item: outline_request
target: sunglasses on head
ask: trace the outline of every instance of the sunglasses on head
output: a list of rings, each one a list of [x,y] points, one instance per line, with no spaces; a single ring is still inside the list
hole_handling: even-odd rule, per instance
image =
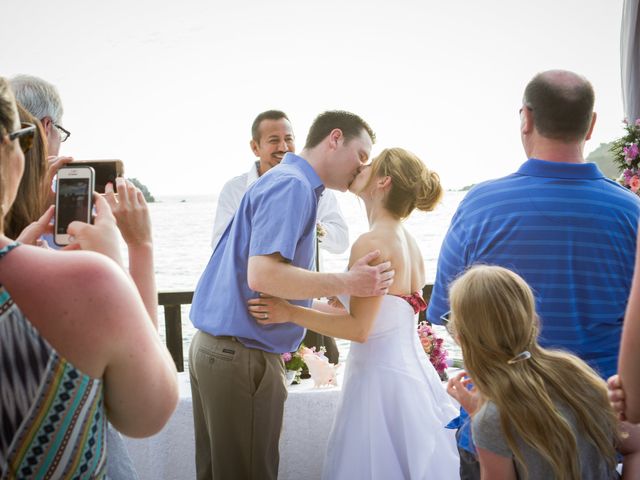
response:
[[[19,139],[20,146],[24,154],[32,147],[35,135],[36,129],[35,124],[23,122],[20,129],[16,131],[9,134],[9,140],[12,141],[16,139]]]

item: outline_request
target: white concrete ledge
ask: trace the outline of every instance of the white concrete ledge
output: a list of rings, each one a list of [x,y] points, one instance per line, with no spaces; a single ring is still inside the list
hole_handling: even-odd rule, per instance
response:
[[[285,406],[283,428],[280,441],[280,457],[279,480],[319,479],[326,450],[328,437],[336,411],[340,387],[326,387],[314,389],[311,380],[303,380],[302,384],[289,387],[289,393]],[[141,480],[182,480],[195,479],[194,436],[191,395],[188,372],[179,374],[180,390],[180,400],[176,410],[167,424],[161,432],[146,439],[135,439],[123,437]]]

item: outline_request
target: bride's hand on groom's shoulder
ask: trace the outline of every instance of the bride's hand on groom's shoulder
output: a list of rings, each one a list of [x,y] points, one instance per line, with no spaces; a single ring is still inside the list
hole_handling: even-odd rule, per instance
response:
[[[283,299],[269,296],[261,293],[259,298],[250,299],[248,302],[248,312],[254,317],[258,323],[265,325],[290,322],[292,315],[292,310],[293,306]]]
[[[452,397],[468,412],[470,416],[474,415],[477,409],[479,400],[479,395],[477,389],[472,384],[472,380],[464,370],[450,379],[447,386],[447,393]]]

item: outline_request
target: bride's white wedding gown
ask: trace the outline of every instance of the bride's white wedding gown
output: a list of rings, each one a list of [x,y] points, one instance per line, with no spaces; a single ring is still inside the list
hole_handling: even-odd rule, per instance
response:
[[[383,298],[380,310],[366,343],[351,342],[340,400],[329,440],[322,478],[326,480],[344,479],[415,480],[429,479],[444,480],[459,478],[459,459],[453,430],[445,429],[445,425],[459,414],[423,350],[418,337],[416,315],[408,301],[398,296],[387,295]],[[342,303],[348,307],[350,299],[341,297]]]

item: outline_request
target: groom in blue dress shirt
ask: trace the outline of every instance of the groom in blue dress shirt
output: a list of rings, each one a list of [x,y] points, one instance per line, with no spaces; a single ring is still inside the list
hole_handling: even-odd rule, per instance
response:
[[[393,273],[387,261],[371,267],[367,264],[378,256],[378,252],[372,252],[357,262],[348,273],[313,273],[318,198],[325,187],[346,191],[362,167],[367,163],[375,136],[369,126],[359,116],[343,111],[330,111],[319,115],[311,126],[305,147],[299,156],[288,152],[282,162],[259,178],[246,192],[232,222],[226,229],[195,290],[190,317],[198,331],[191,344],[189,359],[196,443],[196,466],[198,479],[277,479],[279,458],[278,445],[286,396],[284,365],[279,354],[297,350],[305,330],[292,324],[261,326],[248,314],[247,301],[261,293],[288,299],[299,305],[310,306],[312,298],[342,294],[369,296],[385,294],[392,281]]]

